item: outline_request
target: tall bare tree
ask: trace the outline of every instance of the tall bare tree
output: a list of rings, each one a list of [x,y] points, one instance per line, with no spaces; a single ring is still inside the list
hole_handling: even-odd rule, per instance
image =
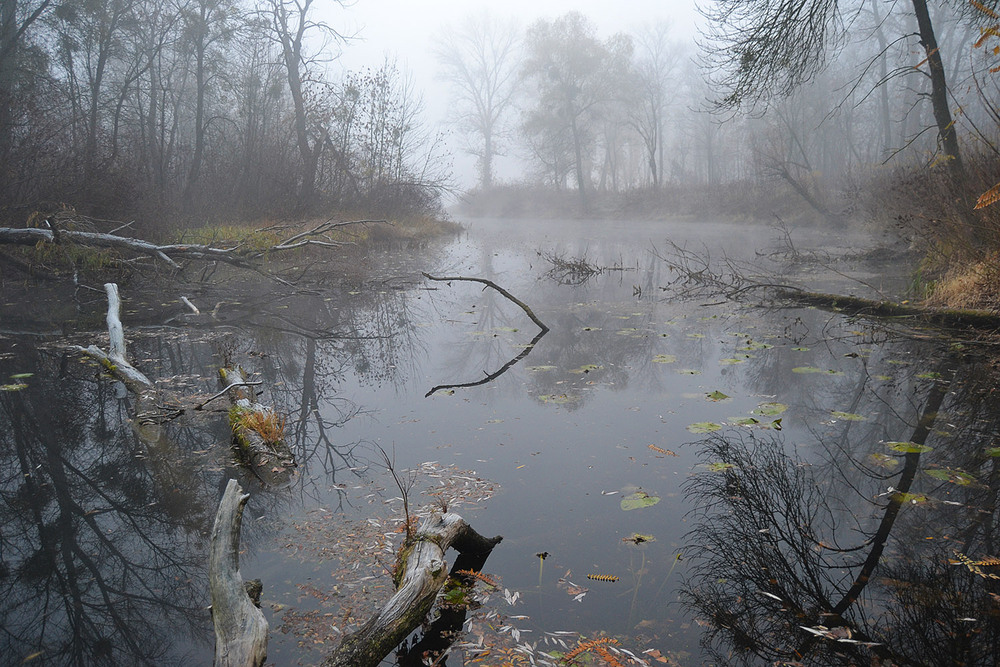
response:
[[[476,16],[470,16],[457,28],[447,30],[436,52],[443,76],[451,84],[455,102],[454,110],[460,127],[469,137],[467,151],[477,158],[480,172],[480,187],[487,190],[493,186],[494,158],[502,152],[505,119],[511,110],[520,82],[517,70],[518,63],[519,35],[517,25],[511,20],[498,19],[486,12]]]

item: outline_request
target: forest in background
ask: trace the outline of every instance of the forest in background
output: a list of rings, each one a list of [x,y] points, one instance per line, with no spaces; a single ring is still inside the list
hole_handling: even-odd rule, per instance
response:
[[[978,196],[1000,180],[998,156],[997,16],[989,6],[964,2],[934,3],[923,22],[911,4],[863,0],[847,3],[812,0],[783,3],[720,1],[705,4],[706,26],[697,44],[678,39],[667,24],[650,24],[633,33],[600,37],[597,27],[577,12],[521,27],[490,17],[474,17],[448,31],[438,58],[455,92],[455,120],[479,166],[479,185],[465,200],[465,211],[485,215],[540,213],[544,215],[688,216],[771,219],[775,213],[794,221],[897,223],[918,234],[947,217],[966,227],[995,226],[996,222],[971,211]],[[530,165],[523,179],[496,179],[494,163],[514,154]]]
[[[69,206],[82,215],[153,222],[147,234],[161,225],[306,216],[334,211],[377,217],[417,216],[438,213],[449,166],[433,134],[420,123],[420,98],[391,58],[372,68],[334,76],[330,64],[351,40],[319,17],[321,6],[311,0],[4,0],[0,16],[0,209],[7,224],[21,225],[34,213]]]

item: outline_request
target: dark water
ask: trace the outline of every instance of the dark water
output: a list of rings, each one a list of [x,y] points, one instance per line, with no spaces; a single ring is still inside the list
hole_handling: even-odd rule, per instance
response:
[[[104,325],[101,294],[80,305],[56,291],[27,294],[9,284],[0,313],[0,372],[3,384],[28,386],[0,392],[0,661],[4,664],[210,664],[213,641],[204,568],[207,536],[224,481],[234,475],[253,494],[244,521],[243,575],[263,578],[274,665],[311,664],[386,598],[402,503],[375,445],[388,452],[414,506],[423,512],[439,497],[483,534],[505,536],[483,569],[508,592],[495,592],[467,619],[466,631],[446,664],[462,664],[491,649],[479,664],[546,664],[548,653],[604,633],[652,664],[775,663],[994,664],[998,640],[994,531],[998,416],[989,348],[895,325],[890,329],[816,309],[766,307],[700,295],[682,299],[698,280],[676,281],[669,243],[736,262],[770,256],[781,234],[760,226],[476,221],[462,237],[417,247],[370,251],[357,278],[324,280],[307,294],[229,283],[191,288],[186,295],[218,316],[185,317],[177,295],[124,286],[126,334],[137,366],[178,396],[215,392],[214,368],[229,357],[264,379],[264,398],[283,412],[299,468],[289,487],[269,488],[230,461],[224,406],[207,415],[187,414],[143,439],[130,427],[130,398],[65,347],[68,342],[90,343]],[[857,262],[800,262],[789,269],[813,287],[847,292],[898,291],[899,283],[874,283],[877,267]],[[501,375],[479,386],[430,389],[478,382],[524,352],[538,330],[519,308],[478,284],[428,282],[418,272],[489,278],[526,302],[552,330]],[[866,249],[873,241],[796,231],[797,249]],[[606,270],[589,278],[554,273],[546,256],[581,257]]]

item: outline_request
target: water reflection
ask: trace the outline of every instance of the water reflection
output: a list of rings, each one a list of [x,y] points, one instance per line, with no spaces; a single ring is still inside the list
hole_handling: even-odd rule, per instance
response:
[[[981,371],[943,350],[920,350],[933,360],[897,379],[900,387],[875,389],[862,378],[852,404],[858,413],[838,412],[823,426],[812,429],[816,444],[788,442],[779,432],[747,431],[714,435],[698,444],[703,469],[685,484],[686,495],[695,507],[696,524],[690,534],[692,564],[683,597],[711,627],[702,640],[712,656],[751,665],[766,662],[837,664],[883,660],[898,664],[993,664],[998,633],[995,581],[955,565],[956,554],[972,554],[972,559],[994,554],[993,530],[995,461],[984,448],[992,441],[984,432],[983,414],[992,413],[990,432],[997,426],[995,405],[984,407]],[[875,406],[895,413],[895,419],[861,421]]]

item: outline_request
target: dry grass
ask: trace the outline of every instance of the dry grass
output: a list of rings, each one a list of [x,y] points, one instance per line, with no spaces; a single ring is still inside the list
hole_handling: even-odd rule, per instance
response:
[[[926,300],[926,305],[931,306],[961,309],[972,309],[1000,311],[1000,253],[993,253],[984,260],[953,269],[945,274],[936,284],[933,291]]]
[[[285,431],[286,419],[272,410],[264,411],[241,411],[237,419],[237,427],[247,431],[252,431],[258,434],[266,443],[277,443],[283,440]]]

